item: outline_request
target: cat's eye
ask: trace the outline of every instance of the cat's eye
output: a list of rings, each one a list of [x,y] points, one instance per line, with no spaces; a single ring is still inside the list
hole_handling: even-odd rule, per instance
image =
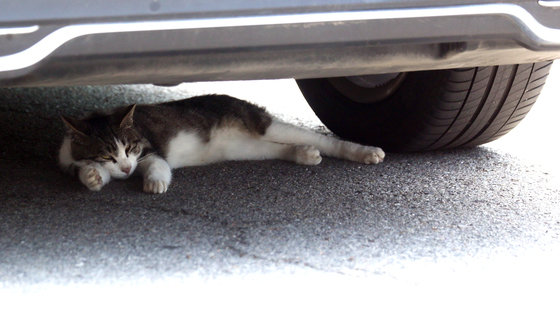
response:
[[[126,151],[127,157],[129,153],[138,154],[140,151],[140,147],[138,146],[130,146],[126,148]]]

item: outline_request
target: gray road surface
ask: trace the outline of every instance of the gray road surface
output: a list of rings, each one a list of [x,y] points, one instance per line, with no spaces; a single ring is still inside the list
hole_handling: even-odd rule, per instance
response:
[[[319,127],[290,81],[185,84],[174,88],[135,86],[0,90],[0,140],[0,307],[8,323],[55,319],[62,321],[210,322],[214,320],[268,322],[306,321],[361,322],[557,322],[560,281],[560,168],[556,163],[558,107],[559,72],[556,64],[549,86],[531,115],[511,136],[477,149],[405,155],[390,154],[382,165],[368,166],[327,158],[316,168],[278,161],[224,163],[175,171],[170,192],[160,196],[143,194],[140,178],[112,182],[99,193],[91,193],[75,180],[59,172],[53,159],[62,131],[56,116],[62,111],[70,114],[134,102],[155,102],[202,93],[229,93],[260,103],[295,123]]]

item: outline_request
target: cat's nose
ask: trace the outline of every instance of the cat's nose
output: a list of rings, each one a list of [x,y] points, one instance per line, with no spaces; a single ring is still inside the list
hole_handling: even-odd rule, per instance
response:
[[[131,167],[129,166],[125,166],[127,167],[121,167],[121,171],[128,175],[130,173]]]

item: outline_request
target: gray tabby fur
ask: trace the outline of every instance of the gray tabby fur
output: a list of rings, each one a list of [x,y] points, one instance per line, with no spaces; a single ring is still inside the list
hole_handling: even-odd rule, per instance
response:
[[[386,155],[380,148],[365,146],[323,135],[279,121],[270,115],[262,108],[248,102],[225,95],[207,95],[177,101],[151,105],[136,105],[118,108],[107,114],[94,114],[82,119],[62,117],[68,130],[59,152],[59,162],[62,168],[77,175],[82,183],[91,190],[98,191],[113,178],[125,179],[138,170],[144,177],[144,191],[151,193],[165,193],[171,183],[171,169],[230,160],[248,160],[281,159],[307,165],[315,165],[321,162],[321,154],[368,164],[380,163]]]

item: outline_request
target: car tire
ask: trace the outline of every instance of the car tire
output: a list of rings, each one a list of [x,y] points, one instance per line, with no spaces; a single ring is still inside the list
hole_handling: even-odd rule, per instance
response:
[[[347,88],[339,86],[341,78],[301,79],[296,82],[309,104],[321,121],[334,133],[343,138],[364,144],[379,146],[389,151],[397,152],[424,151],[476,146],[495,140],[512,130],[527,114],[535,102],[545,82],[552,63],[548,61],[531,64],[510,65],[412,72],[398,74],[389,81],[370,87],[345,82]],[[381,92],[386,96],[362,96],[380,87],[385,87]],[[391,88],[385,88],[392,82]]]

